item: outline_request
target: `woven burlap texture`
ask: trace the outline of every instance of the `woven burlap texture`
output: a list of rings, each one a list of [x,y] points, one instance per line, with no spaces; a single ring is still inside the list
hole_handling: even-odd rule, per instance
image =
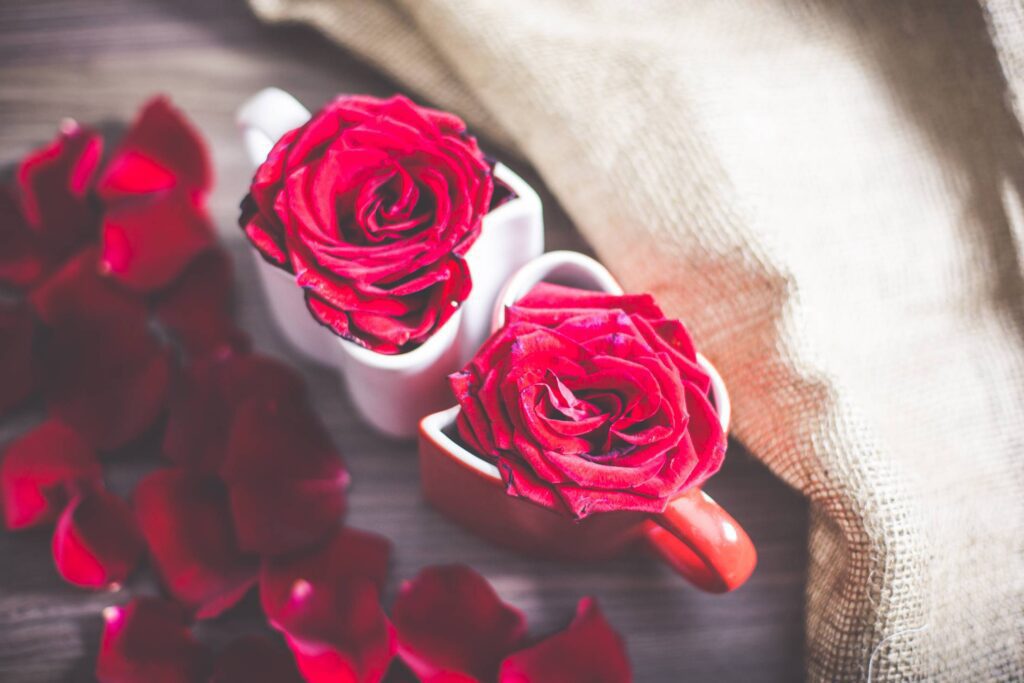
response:
[[[1023,12],[1014,2],[783,0],[716,1],[668,0],[249,0],[266,21],[308,21],[424,99],[463,114],[475,128],[533,162],[602,259],[631,291],[652,291],[670,312],[683,318],[730,385],[735,405],[734,435],[777,474],[811,500],[810,563],[806,602],[807,675],[810,680],[1023,680],[1024,668],[1024,282],[1021,276],[1021,135],[1013,89],[1024,87]]]

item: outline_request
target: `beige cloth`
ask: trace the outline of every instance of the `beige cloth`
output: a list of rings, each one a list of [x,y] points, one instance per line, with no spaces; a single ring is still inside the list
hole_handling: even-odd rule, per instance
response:
[[[535,164],[602,258],[630,290],[654,292],[668,310],[686,320],[733,390],[736,436],[780,477],[807,495],[812,504],[807,615],[807,673],[821,680],[1024,680],[1024,382],[1021,178],[1020,92],[1024,90],[1024,10],[1012,1],[868,0],[250,0],[267,20],[306,20],[402,82],[421,97],[452,109]]]

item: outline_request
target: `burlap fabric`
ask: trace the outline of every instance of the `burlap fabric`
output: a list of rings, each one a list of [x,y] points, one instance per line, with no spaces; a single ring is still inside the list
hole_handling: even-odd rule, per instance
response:
[[[264,19],[307,21],[399,80],[422,98],[457,111],[493,138],[511,146],[534,163],[601,257],[630,290],[654,292],[668,310],[686,320],[733,390],[735,436],[812,503],[806,619],[808,678],[816,680],[1024,680],[1024,303],[1021,135],[1014,89],[1024,89],[1024,9],[1008,1],[676,0],[249,0]]]

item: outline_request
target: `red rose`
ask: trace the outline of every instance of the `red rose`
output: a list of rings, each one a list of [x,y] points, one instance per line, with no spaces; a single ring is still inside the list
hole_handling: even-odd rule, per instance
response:
[[[610,295],[541,283],[509,310],[506,324],[490,338],[464,370],[449,377],[461,409],[457,422],[460,436],[472,450],[497,462],[508,493],[581,518],[596,512],[627,509],[658,513],[680,492],[699,485],[719,468],[725,452],[725,435],[709,398],[710,378],[698,364],[693,344],[681,322],[667,319],[649,295]]]
[[[463,258],[478,235],[493,192],[491,169],[462,121],[451,114],[420,107],[401,95],[385,100],[362,96],[343,96],[335,99],[303,126],[282,136],[258,170],[243,204],[240,225],[267,262],[294,273],[314,317],[338,335],[378,352],[392,354],[408,351],[424,341],[450,317],[472,289],[468,267]]]

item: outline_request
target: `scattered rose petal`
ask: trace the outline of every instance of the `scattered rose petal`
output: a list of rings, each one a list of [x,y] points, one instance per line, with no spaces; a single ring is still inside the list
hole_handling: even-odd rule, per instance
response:
[[[142,481],[135,490],[134,499],[138,521],[156,569],[167,589],[179,601],[195,610],[199,619],[214,617],[237,603],[255,582],[258,569],[256,559],[242,553],[238,548],[231,525],[226,490],[217,479],[193,474],[177,469],[166,469],[155,472]]]
[[[147,102],[113,154],[98,184],[98,192],[107,201],[144,194],[179,189],[186,195],[199,199],[211,188],[212,174],[208,154],[201,136],[166,97],[156,97]]]
[[[631,683],[632,677],[628,656],[622,639],[611,627],[592,598],[585,598],[580,601],[575,618],[566,630],[507,657],[500,665],[499,683]]]
[[[33,348],[36,331],[36,320],[29,307],[18,305],[0,305],[0,378],[0,415],[29,398],[37,387],[37,374],[33,358]]]
[[[230,434],[227,456],[221,469],[221,475],[229,488],[233,518],[240,546],[244,551],[268,555],[292,552],[316,542],[335,528],[345,511],[349,475],[327,432],[306,401],[253,398],[241,405],[236,412]]]
[[[283,633],[306,680],[312,683],[342,681],[380,681],[395,653],[394,632],[379,603],[379,592],[386,574],[390,547],[387,540],[376,535],[351,529],[338,529],[330,539],[315,548],[288,556],[265,559],[261,573],[261,600],[268,622]]]
[[[342,582],[314,585],[301,579],[294,583],[290,599],[269,621],[281,630],[303,676],[308,683],[333,683],[340,681],[375,683],[383,678],[395,653],[394,630],[380,605],[378,591],[373,581],[366,578],[352,577]]]
[[[126,605],[107,607],[103,613],[105,623],[95,672],[99,683],[201,683],[205,681],[210,667],[210,655],[206,648],[195,640],[187,627],[187,616],[181,607],[171,602],[155,598],[137,598]]]
[[[20,190],[23,215],[49,253],[63,255],[95,236],[98,207],[93,201],[89,191],[102,151],[102,139],[94,132],[68,120],[63,123],[59,135],[52,143],[29,154],[22,161],[17,171],[17,179]]]
[[[163,412],[169,385],[171,368],[169,355],[144,328],[131,320],[121,324],[108,324],[101,332],[75,326],[61,327],[51,333],[42,348],[43,393],[49,413],[72,427],[96,448],[103,450],[114,449],[141,436]]]
[[[484,578],[465,565],[447,565],[426,568],[411,581],[404,584],[395,603],[392,614],[399,641],[399,656],[424,682],[440,681],[462,676],[461,680],[492,680],[501,660],[521,643],[525,632],[525,621],[521,612],[503,602]]]
[[[94,489],[78,495],[69,504],[59,519],[53,536],[52,549],[55,563],[59,573],[68,582],[86,588],[104,588],[122,583],[136,566],[144,550],[144,544],[136,524],[133,512],[123,500],[114,494],[98,489]]]
[[[232,277],[229,259],[222,249],[216,248],[201,254],[155,303],[155,316],[175,337],[189,358],[195,359],[210,355],[224,356],[234,352],[245,351],[248,347],[248,340],[245,334],[235,326],[231,316]]]
[[[180,466],[212,474],[218,472],[227,452],[228,438],[235,411],[243,401],[258,397],[277,397],[284,401],[304,399],[303,380],[289,367],[271,358],[252,354],[241,354],[224,358],[207,358],[193,364],[179,376],[170,396],[168,421],[163,442],[163,453],[172,461]]]
[[[210,683],[303,683],[290,652],[278,643],[262,636],[246,636],[235,640],[222,652],[216,658]]]
[[[140,201],[121,203],[109,208],[103,219],[101,231],[101,260],[104,271],[123,285],[136,291],[151,292],[170,283],[201,253],[216,243],[214,232],[205,211],[195,206],[185,194],[174,193]]]
[[[390,542],[384,537],[368,532],[346,527],[339,527],[330,537],[315,546],[287,555],[264,558],[260,576],[261,599],[265,613],[271,618],[282,610],[290,599],[295,582],[301,579],[315,585],[325,585],[355,577],[371,579],[379,590],[383,590],[387,574],[391,550]]]
[[[109,324],[144,326],[148,315],[146,303],[141,297],[120,287],[100,273],[99,252],[95,246],[82,250],[65,262],[63,266],[44,281],[29,295],[29,300],[40,319],[50,326],[89,326],[98,334],[102,334],[103,326]]]
[[[75,432],[59,422],[50,420],[40,425],[11,444],[4,455],[0,468],[0,480],[6,525],[9,530],[23,529],[56,520],[64,507],[77,491],[100,485],[101,469],[93,451]]]
[[[40,247],[38,236],[32,230],[25,220],[12,188],[0,185],[0,285],[21,289],[26,288],[35,283],[44,273],[49,265]]]

